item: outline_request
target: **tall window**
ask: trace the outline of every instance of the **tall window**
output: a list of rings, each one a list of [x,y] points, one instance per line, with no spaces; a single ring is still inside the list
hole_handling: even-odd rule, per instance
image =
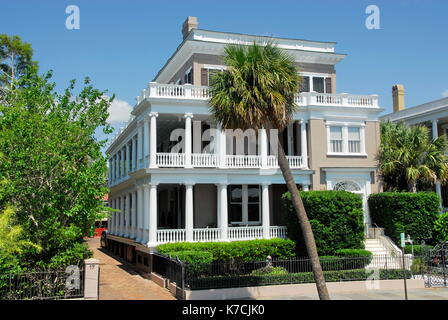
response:
[[[261,219],[260,218],[260,187],[257,185],[232,185],[228,188],[230,189],[229,208],[229,223],[236,224],[259,224]]]
[[[348,149],[349,153],[359,153],[361,152],[360,147],[360,128],[358,127],[349,127],[348,130]]]
[[[342,127],[338,126],[333,126],[331,127],[330,128],[330,148],[331,152],[338,153],[344,152],[343,151],[343,145],[342,147],[343,142],[342,131]]]
[[[313,77],[313,91],[316,92],[321,93],[325,93],[324,78],[322,77]]]
[[[234,185],[230,186],[230,199],[229,222],[240,222],[243,220],[242,217],[242,204],[243,200],[242,195],[242,186],[240,185]]]

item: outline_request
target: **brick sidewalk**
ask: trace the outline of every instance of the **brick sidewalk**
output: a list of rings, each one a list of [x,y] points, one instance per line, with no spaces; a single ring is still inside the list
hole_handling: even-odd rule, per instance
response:
[[[160,287],[153,282],[140,276],[131,265],[122,262],[109,255],[99,247],[99,238],[91,238],[86,241],[94,253],[94,258],[100,260],[100,279],[99,300],[176,300],[166,289]]]

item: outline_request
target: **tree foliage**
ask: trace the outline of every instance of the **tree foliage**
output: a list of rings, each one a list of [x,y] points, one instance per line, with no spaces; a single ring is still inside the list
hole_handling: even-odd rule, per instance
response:
[[[428,128],[421,126],[415,126],[409,127],[402,123],[385,122],[381,124],[381,142],[378,155],[380,170],[385,185],[385,189],[391,191],[402,191],[407,190],[411,192],[417,192],[417,185],[432,184],[438,181],[445,182],[448,178],[448,157],[445,155],[448,150],[448,143],[444,135],[435,139],[431,139]]]
[[[33,54],[33,50],[30,44],[22,41],[20,37],[16,35],[12,36],[9,36],[5,34],[0,34],[0,87],[2,87],[6,90],[10,90],[15,80],[25,75],[30,68],[36,70],[38,63],[32,60]]]
[[[106,210],[101,199],[108,191],[106,184],[106,160],[101,151],[106,141],[97,141],[94,136],[95,130],[101,126],[106,134],[112,131],[106,121],[108,114],[107,110],[112,99],[106,97],[104,92],[93,88],[88,78],[84,82],[84,87],[75,95],[75,81],[61,94],[54,91],[55,84],[50,82],[52,73],[40,76],[30,68],[22,77],[16,80],[17,85],[7,94],[4,102],[0,104],[0,180],[7,180],[0,193],[0,208],[11,205],[15,208],[17,223],[22,227],[25,240],[38,245],[42,250],[27,250],[21,260],[32,265],[47,266],[50,262],[71,260],[57,257],[66,257],[71,249],[79,253],[79,243],[96,219],[104,216]],[[85,257],[89,255],[87,250],[84,246]]]

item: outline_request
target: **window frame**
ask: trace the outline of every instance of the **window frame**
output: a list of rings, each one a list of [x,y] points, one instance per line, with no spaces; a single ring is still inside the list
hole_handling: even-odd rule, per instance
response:
[[[309,78],[308,87],[309,91],[299,91],[301,92],[320,93],[316,91],[314,89],[313,79],[316,78],[323,78],[323,86],[324,92],[323,92],[319,94],[332,94],[332,92],[328,92],[327,91],[327,87],[326,82],[327,78],[330,78],[332,82],[331,88],[332,86],[332,91],[333,91],[333,83],[332,74],[324,73],[316,73],[304,72],[300,72],[299,74],[303,79],[303,77],[307,77]]]
[[[367,156],[366,150],[365,127],[365,123],[352,122],[348,123],[346,122],[342,122],[326,121],[327,141],[327,155],[332,156]],[[331,135],[331,127],[342,127],[342,152],[335,152],[332,150]],[[349,128],[359,128],[359,152],[349,152],[349,140],[349,133],[348,135]]]
[[[233,184],[228,186],[229,199],[228,201],[229,209],[232,204],[241,204],[241,221],[232,221],[230,218],[230,209],[228,212],[228,225],[253,226],[260,226],[262,222],[261,220],[262,216],[262,197],[261,186],[256,184]],[[248,212],[249,204],[258,204],[258,221],[249,221]],[[232,197],[231,193],[232,187],[241,187],[242,195],[241,202],[236,202],[232,201]],[[250,186],[258,186],[258,202],[249,201],[248,190]]]

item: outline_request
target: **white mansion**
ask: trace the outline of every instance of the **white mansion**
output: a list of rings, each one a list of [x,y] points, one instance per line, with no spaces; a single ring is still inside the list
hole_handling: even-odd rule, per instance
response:
[[[269,150],[265,130],[256,133],[257,148],[250,150],[243,141],[252,138],[245,135],[230,135],[211,119],[208,103],[209,96],[208,85],[210,75],[226,68],[221,59],[226,45],[234,43],[245,44],[266,41],[266,37],[211,31],[199,29],[196,17],[188,17],[183,26],[183,41],[159,72],[138,97],[130,120],[108,147],[109,167],[110,206],[118,210],[109,220],[109,238],[145,251],[161,243],[185,241],[227,241],[277,237],[286,237],[280,196],[287,190],[275,155]],[[326,190],[341,189],[359,193],[365,199],[370,193],[379,191],[375,157],[379,141],[379,114],[383,109],[379,107],[377,95],[355,95],[336,92],[336,76],[335,65],[346,56],[335,52],[335,43],[281,38],[269,38],[294,57],[303,79],[303,89],[295,98],[300,107],[284,135],[284,144],[296,183],[302,190]],[[365,223],[371,222],[365,204]],[[236,152],[238,141],[243,143],[242,152]]]

